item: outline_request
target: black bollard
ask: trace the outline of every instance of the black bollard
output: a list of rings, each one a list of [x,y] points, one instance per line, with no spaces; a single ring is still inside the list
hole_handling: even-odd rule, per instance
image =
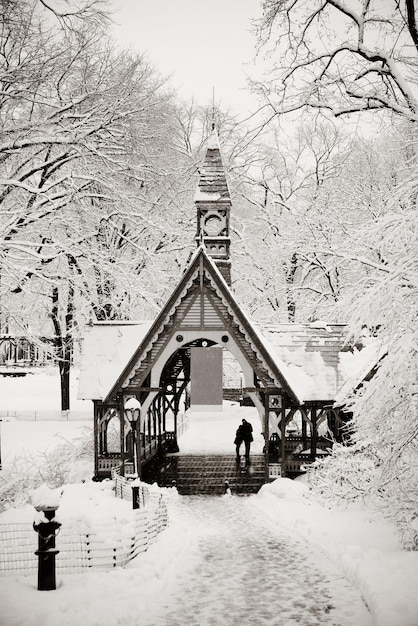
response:
[[[56,508],[43,509],[40,507],[36,507],[37,510],[43,512],[47,521],[42,521],[38,523],[33,522],[33,528],[38,534],[38,549],[35,553],[38,557],[38,590],[56,590],[56,567],[55,558],[59,551],[55,547],[56,531],[60,529],[61,524],[53,519],[55,515]]]
[[[139,491],[139,486],[133,486],[132,489],[132,499],[133,509],[138,509],[140,508]]]

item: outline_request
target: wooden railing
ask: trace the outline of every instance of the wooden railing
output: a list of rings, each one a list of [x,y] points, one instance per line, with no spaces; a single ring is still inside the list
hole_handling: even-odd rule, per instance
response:
[[[294,457],[286,459],[285,465],[286,473],[303,472],[303,466],[310,463],[310,459],[305,457],[303,458],[299,456],[294,456]]]
[[[270,438],[269,447],[269,464],[273,467],[279,466],[287,473],[296,473],[303,472],[303,466],[312,463],[312,459],[310,453],[311,441],[311,437],[293,436],[286,437],[285,446],[285,452],[286,460],[283,468],[280,461],[281,451],[281,443],[280,439],[277,435]],[[332,442],[324,437],[318,437],[316,444],[316,449],[319,454],[323,452],[328,452],[332,447]]]

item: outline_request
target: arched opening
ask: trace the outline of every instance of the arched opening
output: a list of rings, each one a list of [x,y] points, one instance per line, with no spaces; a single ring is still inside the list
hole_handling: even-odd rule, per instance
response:
[[[155,412],[160,415],[162,432],[168,435],[173,431],[181,453],[204,454],[235,454],[234,438],[236,430],[243,418],[251,422],[254,430],[254,442],[252,448],[254,454],[263,454],[265,442],[263,427],[263,416],[248,396],[244,399],[245,378],[240,362],[229,350],[227,335],[223,335],[220,342],[206,336],[201,336],[185,343],[183,335],[178,335],[175,340],[182,344],[169,357],[162,368],[159,383],[160,390],[149,407],[145,422],[146,440],[153,428],[149,415]],[[193,385],[201,385],[208,381],[199,378],[193,379],[193,349],[219,348],[221,352],[221,404],[201,407],[192,404]],[[209,384],[211,384],[210,373],[206,372]]]

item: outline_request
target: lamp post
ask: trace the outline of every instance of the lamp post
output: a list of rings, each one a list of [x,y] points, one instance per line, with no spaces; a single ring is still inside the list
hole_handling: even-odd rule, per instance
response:
[[[141,405],[139,401],[135,398],[131,396],[124,405],[124,412],[126,417],[130,424],[131,428],[132,436],[133,458],[134,472],[138,476],[140,475],[139,452],[137,446],[137,422],[140,417]]]

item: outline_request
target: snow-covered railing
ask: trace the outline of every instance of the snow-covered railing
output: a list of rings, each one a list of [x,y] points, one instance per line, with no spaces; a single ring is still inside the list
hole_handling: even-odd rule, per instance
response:
[[[162,496],[157,499],[151,498],[146,507],[130,511],[132,518],[123,525],[113,525],[101,526],[99,530],[89,532],[77,533],[73,527],[65,527],[65,521],[56,537],[56,547],[59,551],[56,558],[56,570],[58,574],[83,572],[95,567],[106,570],[116,567],[123,567],[140,553],[147,551],[158,535],[167,525],[167,508]],[[37,547],[37,536],[31,524],[0,524],[0,576],[14,575],[36,575],[39,560],[35,554]]]
[[[121,470],[121,466],[112,468],[111,472],[111,476],[115,484],[115,495],[121,499],[127,500],[131,502],[135,499],[136,505],[134,508],[141,508],[147,505],[152,498],[147,487],[146,487],[137,480],[121,476],[120,472]],[[125,472],[126,470],[126,464],[125,466]]]

